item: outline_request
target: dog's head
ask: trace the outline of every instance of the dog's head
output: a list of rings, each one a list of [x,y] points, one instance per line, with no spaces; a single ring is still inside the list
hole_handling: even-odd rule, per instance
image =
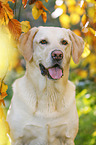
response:
[[[79,59],[83,51],[84,47],[84,43],[82,38],[78,36],[70,30],[69,29],[54,27],[38,27],[40,28],[35,27],[26,33],[22,34],[20,41],[19,49],[21,53],[24,57],[26,61],[30,63],[34,62],[36,66],[40,68],[41,74],[44,76],[48,76],[48,78],[55,80],[56,80],[60,79],[63,75],[65,69],[69,68],[69,64],[71,56],[72,53],[72,57],[75,63],[79,63]]]

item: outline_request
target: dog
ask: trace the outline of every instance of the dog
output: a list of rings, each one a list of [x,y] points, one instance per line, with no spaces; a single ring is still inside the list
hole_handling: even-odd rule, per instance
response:
[[[75,92],[75,87],[73,83],[68,80],[70,60],[71,58],[71,53],[73,59],[75,63],[78,63],[84,48],[84,43],[83,39],[75,34],[75,33],[68,29],[56,27],[45,27],[41,26],[39,27],[35,27],[31,29],[27,33],[23,33],[20,38],[19,45],[19,51],[24,57],[26,61],[26,71],[25,75],[21,78],[17,79],[13,85],[13,96],[10,107],[8,113],[7,118],[10,128],[10,133],[12,142],[10,143],[13,145],[74,145],[74,140],[78,131],[78,116],[76,107]]]

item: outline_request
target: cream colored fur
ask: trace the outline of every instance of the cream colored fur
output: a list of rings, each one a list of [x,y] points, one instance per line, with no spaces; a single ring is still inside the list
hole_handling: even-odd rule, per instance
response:
[[[74,140],[78,131],[78,118],[76,106],[75,95],[75,87],[72,82],[68,81],[69,67],[70,60],[71,56],[71,50],[72,52],[72,56],[75,63],[77,63],[83,51],[83,39],[78,36],[71,31],[63,28],[53,27],[42,27],[36,28],[36,27],[31,29],[28,33],[21,35],[19,49],[21,53],[24,57],[26,61],[26,72],[23,78],[17,79],[13,85],[13,92],[14,92],[10,108],[8,114],[7,119],[10,126],[12,145],[74,145]],[[63,56],[62,66],[64,73],[63,77],[58,80],[51,80],[46,76],[42,76],[39,66],[39,63],[41,63],[47,68],[52,66],[51,56],[50,55],[54,49],[63,51],[64,58]],[[42,46],[39,42],[43,39],[47,39],[46,40],[51,43]],[[63,39],[69,43],[67,45],[63,45],[59,42]]]

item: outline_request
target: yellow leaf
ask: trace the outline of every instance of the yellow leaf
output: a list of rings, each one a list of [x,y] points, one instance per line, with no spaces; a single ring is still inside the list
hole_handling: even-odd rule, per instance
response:
[[[96,23],[96,6],[95,9],[93,20],[93,23]]]
[[[96,3],[96,0],[85,0],[89,3]]]
[[[68,7],[68,12],[71,13],[76,13],[80,15],[82,15],[85,11],[82,7],[81,9],[79,5],[75,6],[77,5],[73,5]]]
[[[2,83],[1,93],[3,93],[7,91],[8,87],[6,84]]]
[[[4,114],[3,110],[0,105],[0,119],[2,119]],[[5,117],[5,116],[4,115],[4,117]]]
[[[68,6],[75,5],[76,3],[76,1],[74,0],[67,0],[66,2]]]
[[[86,43],[85,44],[84,50],[82,54],[82,58],[86,58],[90,53],[89,45],[90,44]]]
[[[95,65],[96,59],[96,55],[94,53],[90,53],[90,55],[88,55],[88,56],[85,60],[84,62],[83,60],[83,66],[87,66],[85,65],[89,63],[90,65],[94,63]]]
[[[29,31],[30,27],[31,29],[30,22],[28,21],[23,21],[22,20],[21,25],[22,32],[26,32],[25,33]]]
[[[96,136],[96,132],[95,130],[92,134],[93,138],[94,137]]]
[[[7,95],[6,90],[7,92],[8,87],[5,83],[4,85],[4,82],[1,83],[0,81],[0,100],[3,100]]]
[[[85,67],[88,63],[89,65],[89,69],[90,75],[92,78],[95,73],[96,75],[96,54],[94,53],[90,53],[90,55],[84,60],[82,65]]]
[[[37,8],[34,4],[34,7],[32,9],[32,14],[34,19],[37,20],[39,18],[43,11],[42,9],[37,9]]]
[[[9,132],[9,128],[8,124],[4,119],[0,119],[0,145],[8,145],[9,143],[9,139],[7,135]]]
[[[80,30],[76,29],[72,31],[79,36],[81,36],[81,34]]]
[[[70,13],[75,12],[75,5],[70,6],[68,8],[68,12]]]
[[[82,8],[81,9],[79,5],[75,7],[75,12],[80,15],[84,15],[82,14],[86,11]]]
[[[71,24],[74,25],[78,24],[80,20],[80,16],[76,13],[71,13],[70,18]]]
[[[11,133],[10,132],[9,126],[6,120],[6,117],[4,111],[4,107],[3,109],[1,105],[0,107],[0,145],[10,145],[9,138],[7,134]]]
[[[87,12],[88,16],[89,17],[93,18],[94,16],[95,11],[94,7],[89,7]]]
[[[83,27],[86,23],[87,21],[87,17],[85,13],[82,17],[81,21],[83,25]]]
[[[70,28],[70,17],[66,14],[62,14],[59,18],[59,20],[61,24],[61,26],[66,28]]]
[[[89,30],[94,36],[96,32],[96,31],[90,27]]]
[[[46,23],[47,17],[47,16],[46,12],[43,12],[42,14],[42,18],[44,22],[45,23]]]

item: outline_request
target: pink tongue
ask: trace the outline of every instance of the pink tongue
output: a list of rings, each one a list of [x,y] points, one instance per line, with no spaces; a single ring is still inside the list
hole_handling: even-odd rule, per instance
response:
[[[62,76],[62,69],[61,69],[58,67],[52,67],[54,68],[50,68],[48,69],[50,76],[54,79],[60,79]]]

